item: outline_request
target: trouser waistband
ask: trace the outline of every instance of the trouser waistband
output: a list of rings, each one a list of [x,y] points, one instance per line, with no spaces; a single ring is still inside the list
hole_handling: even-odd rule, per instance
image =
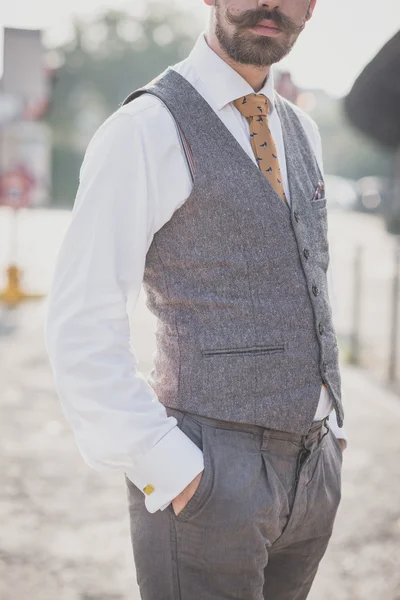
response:
[[[199,422],[203,423],[212,427],[246,432],[256,434],[273,439],[285,440],[301,444],[320,435],[324,426],[329,430],[329,427],[327,423],[328,417],[312,423],[307,434],[302,434],[278,430],[254,424],[237,422],[222,420],[170,407],[166,407],[168,415],[175,416],[179,420],[179,416],[188,415]]]

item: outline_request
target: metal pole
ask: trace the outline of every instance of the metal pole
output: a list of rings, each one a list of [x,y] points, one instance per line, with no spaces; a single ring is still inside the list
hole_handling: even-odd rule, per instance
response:
[[[394,383],[396,379],[397,367],[397,354],[398,332],[398,319],[399,315],[398,306],[399,296],[400,264],[400,244],[398,239],[395,251],[395,268],[392,291],[392,305],[391,326],[390,337],[389,360],[388,378],[390,383]]]
[[[355,251],[354,260],[354,272],[353,303],[353,312],[352,325],[353,327],[350,338],[350,362],[353,364],[360,364],[360,334],[361,312],[361,284],[362,250],[362,246],[357,246]]]
[[[9,265],[16,265],[18,257],[17,258],[18,240],[18,209],[10,208],[12,214],[11,218],[9,244]]]

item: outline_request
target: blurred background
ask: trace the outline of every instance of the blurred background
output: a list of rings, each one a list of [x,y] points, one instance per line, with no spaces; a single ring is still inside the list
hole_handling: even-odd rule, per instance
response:
[[[0,600],[139,600],[129,536],[129,527],[123,475],[93,472],[80,458],[56,394],[44,346],[43,327],[47,295],[57,252],[70,219],[83,155],[93,133],[131,92],[188,55],[199,32],[205,28],[208,10],[201,0],[102,2],[95,0],[35,0],[16,0],[1,7],[0,50],[0,383],[1,430],[0,443]],[[274,68],[279,92],[308,112],[318,123],[323,141],[329,217],[329,232],[334,288],[332,294],[334,319],[339,339],[348,442],[343,465],[343,495],[331,544],[322,562],[310,598],[314,600],[400,600],[400,339],[399,335],[400,253],[400,8],[398,0],[383,0],[373,9],[360,0],[321,2],[290,56]],[[154,320],[145,307],[143,293],[131,319],[133,343],[143,373],[150,373],[154,348]]]

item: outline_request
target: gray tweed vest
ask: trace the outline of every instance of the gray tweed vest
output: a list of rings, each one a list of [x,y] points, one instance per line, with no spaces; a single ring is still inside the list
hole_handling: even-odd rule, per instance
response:
[[[300,121],[288,102],[276,94],[276,106],[282,123],[291,197],[291,208],[282,201],[266,178],[205,100],[183,76],[169,67],[152,82],[130,94],[122,105],[145,93],[155,94],[165,105],[191,150],[194,168],[193,189],[186,201],[155,234],[147,254],[143,281],[148,307],[157,317],[157,349],[149,382],[163,405],[219,419],[250,423],[305,435],[311,425],[318,405],[322,382],[326,383],[333,398],[339,425],[343,423],[338,348],[327,290],[326,272],[329,260],[326,199],[311,200],[322,176]]]

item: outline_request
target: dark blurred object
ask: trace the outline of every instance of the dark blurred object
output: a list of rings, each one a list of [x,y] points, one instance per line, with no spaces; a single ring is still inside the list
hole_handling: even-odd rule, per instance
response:
[[[400,234],[400,30],[381,50],[377,55],[367,66],[358,78],[344,102],[345,109],[350,120],[357,128],[382,145],[382,147],[395,150],[395,161],[393,177],[391,184],[373,182],[371,177],[364,180],[364,186],[367,190],[364,194],[364,205],[367,210],[371,208],[371,203],[377,205],[372,208],[377,210],[379,205],[385,220],[387,228],[392,233]]]
[[[396,148],[400,146],[400,30],[382,49],[378,54],[367,66],[358,78],[349,94],[345,99],[345,109],[353,124],[366,134],[385,146]]]

